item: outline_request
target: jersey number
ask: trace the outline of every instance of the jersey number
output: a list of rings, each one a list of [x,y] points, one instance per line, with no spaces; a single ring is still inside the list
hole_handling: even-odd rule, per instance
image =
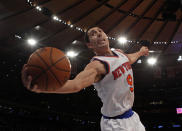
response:
[[[130,87],[130,91],[133,92],[134,90],[133,84],[133,80],[131,75],[130,73],[127,77],[127,81],[128,85],[132,86]]]

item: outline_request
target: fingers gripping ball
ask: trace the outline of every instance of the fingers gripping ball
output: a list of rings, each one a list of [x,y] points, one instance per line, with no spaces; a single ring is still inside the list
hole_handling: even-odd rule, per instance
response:
[[[27,72],[27,74],[32,76],[32,85],[38,85],[38,89],[42,90],[43,91],[52,91],[58,88],[62,88],[61,87],[70,77],[71,66],[69,60],[62,51],[56,48],[48,47],[44,47],[46,48],[41,48],[32,53],[27,63],[28,67]]]

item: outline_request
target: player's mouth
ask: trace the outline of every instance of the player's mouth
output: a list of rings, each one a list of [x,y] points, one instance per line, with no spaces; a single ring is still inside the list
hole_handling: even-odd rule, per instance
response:
[[[105,47],[107,44],[106,40],[104,39],[100,40],[99,39],[97,46],[97,47],[102,48],[100,47]]]

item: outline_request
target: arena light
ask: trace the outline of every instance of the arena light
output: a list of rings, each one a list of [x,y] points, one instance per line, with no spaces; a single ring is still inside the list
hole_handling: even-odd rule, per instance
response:
[[[147,62],[149,63],[147,64],[154,65],[155,65],[157,61],[157,59],[153,57],[149,58],[148,58]]]
[[[149,53],[154,53],[156,51],[150,50],[149,49]]]
[[[36,5],[36,9],[39,11],[42,11],[41,7],[37,6]]]
[[[35,27],[36,30],[40,30],[40,26],[38,25],[36,26]]]
[[[37,41],[35,39],[31,38],[30,37],[27,41],[29,45],[33,46],[37,44]]]
[[[66,54],[67,56],[72,58],[77,56],[79,54],[73,51],[68,51]]]
[[[139,64],[143,63],[142,62],[140,58],[137,62]]]
[[[71,43],[74,44],[78,43],[77,42],[77,40],[75,40]]]
[[[121,37],[119,38],[118,39],[119,43],[124,44],[128,41],[127,40],[125,37]]]
[[[16,34],[15,33],[15,38],[22,39],[22,37]]]
[[[54,15],[52,18],[53,18],[53,20],[59,21],[59,18],[58,17]]]
[[[163,125],[158,125],[158,128],[163,128]]]
[[[179,56],[177,60],[180,61],[182,61],[182,56]]]

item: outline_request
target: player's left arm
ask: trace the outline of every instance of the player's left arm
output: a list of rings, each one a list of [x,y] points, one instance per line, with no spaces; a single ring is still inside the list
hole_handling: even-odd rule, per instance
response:
[[[129,54],[125,54],[121,49],[115,49],[118,51],[124,54],[128,57],[130,65],[131,64],[132,64],[136,62],[139,57],[144,56],[148,56],[149,55],[149,51],[147,47],[146,46],[142,46],[138,52],[133,53]]]
[[[140,58],[142,56],[148,56],[149,54],[149,50],[146,46],[142,46],[138,52],[130,54],[126,54],[128,57],[130,65],[131,64],[135,63],[139,57]]]

